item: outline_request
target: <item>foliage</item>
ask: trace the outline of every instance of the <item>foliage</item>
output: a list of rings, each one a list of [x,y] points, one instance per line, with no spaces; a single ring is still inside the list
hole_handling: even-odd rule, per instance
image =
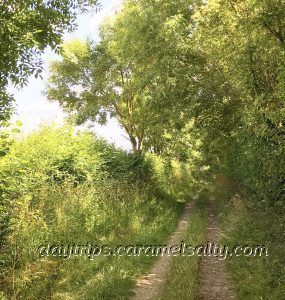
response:
[[[1,91],[0,96],[0,122],[7,120],[10,114],[11,104],[13,98],[7,91],[7,86],[9,82],[16,86],[22,86],[26,84],[27,80],[30,75],[40,76],[42,69],[42,64],[41,55],[46,47],[50,47],[58,52],[64,32],[69,31],[73,31],[76,27],[76,16],[78,12],[85,12],[97,6],[97,0],[86,0],[58,1],[50,0],[46,1],[20,0],[3,0],[0,4],[0,20],[2,25],[0,31],[1,46],[0,51],[0,87]]]
[[[74,132],[73,128],[68,126],[61,128],[45,125],[39,130],[12,143],[7,154],[0,159],[1,189],[0,207],[1,219],[1,284],[4,288],[3,299],[35,297],[39,298],[74,299],[94,299],[94,295],[100,299],[108,297],[124,297],[136,280],[146,269],[154,258],[136,257],[132,259],[128,257],[99,257],[92,261],[83,257],[72,258],[67,261],[60,258],[39,258],[38,247],[47,241],[52,244],[106,244],[111,245],[124,244],[161,244],[174,227],[183,206],[173,199],[184,201],[187,195],[183,193],[177,196],[179,177],[170,167],[167,172],[158,174],[155,157],[146,159],[117,149],[87,132]],[[161,160],[162,168],[166,162]]]
[[[248,195],[246,199],[242,199],[238,194],[232,196],[233,185],[225,178],[215,185],[215,194],[217,198],[216,214],[220,216],[222,227],[224,233],[221,242],[224,245],[231,247],[238,245],[259,245],[267,247],[268,251],[268,257],[264,256],[250,257],[240,256],[227,259],[227,266],[232,276],[233,282],[237,291],[238,299],[257,299],[261,298],[268,299],[279,299],[283,297],[284,293],[284,245],[285,241],[284,230],[284,223],[283,218],[272,209],[266,210],[257,206],[253,196]]]
[[[193,83],[190,72],[194,72],[195,66],[200,59],[199,55],[191,52],[188,45],[191,29],[188,24],[194,11],[188,6],[194,1],[185,1],[167,2],[161,7],[161,3],[145,0],[143,1],[127,1],[122,11],[117,14],[114,20],[107,20],[100,29],[100,41],[97,45],[89,41],[85,42],[75,41],[65,44],[62,60],[51,63],[50,69],[51,73],[47,93],[49,99],[59,101],[62,107],[72,114],[76,115],[78,124],[89,120],[105,123],[108,115],[112,117],[116,117],[129,136],[134,151],[146,151],[152,148],[156,151],[162,150],[161,143],[157,138],[164,134],[164,131],[172,131],[174,119],[178,117],[176,124],[181,128],[189,121],[182,117],[185,106],[181,107],[181,101],[185,102],[185,86],[189,86],[189,82]],[[188,71],[186,82],[178,80],[180,73]],[[190,59],[194,62],[190,65],[185,63]],[[133,18],[134,13],[137,17]]]
[[[218,72],[215,77],[228,89],[223,88],[219,103],[221,108],[217,114],[213,114],[213,109],[210,105],[211,115],[205,127],[207,131],[205,139],[209,151],[218,155],[220,163],[226,168],[225,172],[238,182],[243,192],[255,193],[256,204],[266,207],[275,207],[280,214],[284,214],[284,167],[285,133],[283,127],[285,113],[284,106],[284,93],[282,89],[284,68],[282,63],[284,55],[284,48],[282,44],[281,31],[283,19],[281,7],[273,12],[277,2],[259,1],[209,1],[207,5],[196,14],[196,18],[200,26],[197,32],[197,47],[206,53],[210,65],[221,70],[223,77],[219,76]],[[233,86],[233,92],[228,88]]]
[[[79,297],[79,292],[89,299],[98,285],[100,297],[126,296],[126,290],[151,261],[100,260],[93,266],[75,260],[65,265],[57,261],[40,261],[28,251],[24,251],[20,245],[28,244],[30,250],[42,239],[96,238],[100,241],[124,241],[127,237],[134,240],[161,241],[173,227],[178,214],[178,204],[170,201],[183,202],[204,183],[209,184],[213,178],[223,183],[220,189],[228,193],[223,202],[217,202],[217,208],[233,210],[233,225],[229,230],[229,244],[235,240],[268,242],[276,251],[271,261],[233,261],[229,264],[241,298],[282,296],[282,261],[281,249],[277,246],[278,238],[283,246],[285,199],[285,171],[284,40],[284,2],[277,0],[211,0],[207,1],[185,0],[174,1],[128,0],[121,11],[102,25],[99,42],[75,40],[62,46],[62,59],[51,64],[51,74],[46,92],[50,100],[55,100],[81,124],[87,121],[94,121],[104,124],[109,117],[115,117],[126,131],[133,146],[133,153],[126,153],[98,140],[90,133],[74,134],[71,128],[55,129],[47,128],[19,141],[10,142],[4,135],[0,141],[6,155],[0,158],[2,231],[1,240],[7,265],[2,276],[8,297],[15,293],[25,296],[30,290],[36,298],[41,291],[32,284],[42,282],[41,288],[57,298]],[[231,195],[236,193],[242,197],[241,210],[228,204]],[[252,278],[250,268],[261,275],[267,271],[274,278],[256,276],[261,284]],[[53,284],[41,279],[45,276]],[[272,229],[268,222],[273,218]],[[75,272],[69,273],[71,266]],[[245,274],[243,279],[238,272]]]

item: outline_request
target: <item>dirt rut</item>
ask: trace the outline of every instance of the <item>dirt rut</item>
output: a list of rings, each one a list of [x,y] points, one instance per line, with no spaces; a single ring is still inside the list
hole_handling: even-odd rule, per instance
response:
[[[165,283],[167,273],[169,270],[171,260],[171,256],[160,256],[158,260],[156,261],[148,274],[139,280],[134,290],[135,295],[130,299],[135,300],[151,300],[157,298]],[[185,208],[184,212],[178,224],[176,229],[168,241],[166,245],[168,246],[172,246],[180,243],[187,230],[189,221],[193,206],[195,201],[191,201]]]
[[[199,300],[230,300],[237,299],[231,282],[230,277],[226,269],[225,260],[222,260],[221,257],[209,256],[203,256],[199,268],[199,276],[198,280],[199,282],[199,286],[196,299]],[[207,210],[208,214],[208,224],[206,240],[213,244],[219,245],[219,241],[221,236],[221,230],[218,221],[213,212],[214,198],[212,197],[209,201],[209,206]]]

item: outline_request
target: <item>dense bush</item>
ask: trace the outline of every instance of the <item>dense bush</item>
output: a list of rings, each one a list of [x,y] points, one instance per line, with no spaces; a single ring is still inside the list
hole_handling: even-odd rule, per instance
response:
[[[100,257],[94,261],[82,258],[73,258],[67,261],[57,258],[51,259],[39,258],[38,247],[48,242],[52,244],[110,244],[137,243],[142,244],[161,243],[173,229],[182,206],[174,200],[185,201],[188,193],[186,187],[191,182],[181,178],[187,175],[185,167],[174,161],[169,162],[152,154],[146,156],[130,154],[117,149],[87,132],[79,132],[75,134],[73,128],[69,127],[58,128],[45,125],[42,129],[12,143],[7,154],[0,159],[1,219],[1,286],[4,287],[2,297],[26,299],[34,297],[38,299],[83,299],[91,299],[109,297],[114,298],[127,291],[137,277],[147,266],[152,259]]]

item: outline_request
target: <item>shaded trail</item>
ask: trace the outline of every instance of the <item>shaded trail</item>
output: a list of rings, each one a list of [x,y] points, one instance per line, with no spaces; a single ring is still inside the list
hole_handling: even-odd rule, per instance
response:
[[[147,275],[140,279],[137,284],[134,290],[135,295],[130,299],[135,300],[149,300],[154,299],[158,296],[162,289],[165,283],[167,273],[169,270],[171,260],[171,256],[160,256],[158,260],[154,264]],[[188,227],[189,221],[195,201],[194,200],[188,203],[182,216],[178,224],[176,229],[166,244],[168,246],[172,246],[176,244],[180,243]]]
[[[203,256],[201,262],[200,262],[198,283],[199,285],[196,300],[229,300],[236,299],[235,293],[232,286],[229,275],[226,269],[225,260],[221,260],[221,258],[213,256]],[[210,197],[209,204],[207,211],[208,211],[208,227],[207,231],[206,240],[212,243],[219,244],[221,232],[217,218],[214,216],[213,211],[214,199]]]

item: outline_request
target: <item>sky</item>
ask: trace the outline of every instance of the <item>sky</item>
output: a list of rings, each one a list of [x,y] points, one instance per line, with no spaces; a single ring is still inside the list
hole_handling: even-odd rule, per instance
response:
[[[42,80],[31,77],[27,86],[20,90],[9,88],[16,98],[16,112],[11,121],[21,120],[23,124],[23,132],[29,132],[38,128],[41,123],[51,121],[59,124],[63,124],[65,115],[57,103],[48,101],[42,92],[44,91],[48,77],[48,68],[50,61],[57,59],[59,57],[48,48],[43,55],[44,67]],[[98,31],[100,24],[106,16],[114,15],[115,9],[120,4],[121,0],[101,0],[102,10],[98,13],[93,15],[89,14],[82,15],[78,17],[78,28],[74,33],[64,35],[64,40],[67,41],[77,38],[84,39],[89,38],[94,40],[98,40]],[[95,131],[98,136],[103,137],[110,142],[116,143],[115,145],[124,149],[130,149],[130,145],[125,132],[120,126],[116,120],[110,120],[106,126],[95,125]]]

